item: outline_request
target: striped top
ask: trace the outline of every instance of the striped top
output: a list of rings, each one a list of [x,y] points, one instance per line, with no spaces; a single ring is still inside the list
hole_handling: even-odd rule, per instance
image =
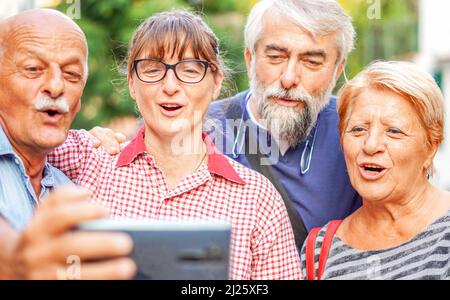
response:
[[[410,279],[428,279],[433,280],[446,279],[450,279],[450,211],[448,211],[445,216],[441,217],[409,241],[401,245],[389,249],[372,251],[364,251],[355,249],[346,244],[336,235],[333,239],[329,255],[322,278],[325,280],[358,280],[381,279],[385,280]],[[328,223],[318,234],[315,247],[315,269],[317,272],[318,266],[319,255],[326,229],[329,225]],[[302,269],[303,277],[306,278],[306,260],[305,251],[307,247],[303,246],[301,253]]]

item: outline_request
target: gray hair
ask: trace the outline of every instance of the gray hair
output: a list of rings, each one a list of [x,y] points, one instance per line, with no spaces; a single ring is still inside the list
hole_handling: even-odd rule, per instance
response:
[[[261,36],[263,29],[264,16],[269,13],[273,14],[277,13],[284,18],[291,20],[314,37],[318,35],[325,35],[337,32],[336,45],[338,52],[338,63],[353,50],[356,33],[352,23],[352,19],[335,0],[262,0],[253,7],[248,17],[244,33],[245,39],[245,45],[253,55],[256,51],[256,46]]]

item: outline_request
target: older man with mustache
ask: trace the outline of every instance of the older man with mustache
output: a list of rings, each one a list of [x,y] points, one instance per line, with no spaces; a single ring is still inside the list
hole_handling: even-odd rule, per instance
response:
[[[64,185],[72,185],[69,179],[47,162],[47,154],[65,141],[70,126],[80,107],[80,101],[87,77],[87,44],[83,32],[71,19],[56,11],[39,9],[25,12],[0,22],[0,236],[0,279],[32,279],[79,278],[96,279],[105,278],[118,279],[131,277],[135,270],[134,262],[127,258],[119,258],[131,252],[132,242],[128,236],[77,232],[70,231],[80,222],[105,216],[104,210],[89,203],[89,193],[74,187],[57,188]],[[76,274],[67,274],[67,262],[77,261],[82,262]],[[112,258],[102,262],[84,262],[101,258]]]

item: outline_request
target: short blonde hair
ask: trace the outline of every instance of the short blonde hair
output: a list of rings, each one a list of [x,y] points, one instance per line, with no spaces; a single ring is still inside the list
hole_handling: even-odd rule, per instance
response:
[[[406,62],[390,61],[378,61],[365,68],[363,71],[342,87],[338,95],[337,109],[339,117],[339,128],[341,143],[347,124],[351,107],[355,100],[365,91],[369,89],[387,90],[398,94],[411,103],[416,112],[422,126],[426,132],[427,144],[428,147],[436,146],[437,147],[442,143],[444,136],[444,102],[442,93],[431,75],[424,71],[414,64]]]

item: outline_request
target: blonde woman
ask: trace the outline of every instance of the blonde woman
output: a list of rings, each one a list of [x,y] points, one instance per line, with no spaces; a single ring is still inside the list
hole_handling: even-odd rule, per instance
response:
[[[302,253],[302,264],[305,277],[327,279],[450,279],[450,194],[433,186],[428,179],[433,173],[433,159],[443,139],[444,121],[443,97],[432,77],[412,64],[404,62],[377,62],[368,67],[342,88],[339,96],[338,109],[341,141],[349,176],[353,186],[363,199],[362,207],[341,222],[331,222],[320,230],[316,229],[311,232]]]

